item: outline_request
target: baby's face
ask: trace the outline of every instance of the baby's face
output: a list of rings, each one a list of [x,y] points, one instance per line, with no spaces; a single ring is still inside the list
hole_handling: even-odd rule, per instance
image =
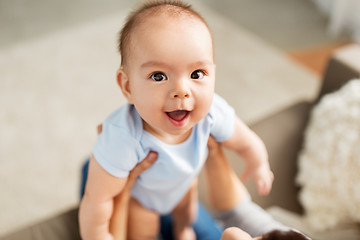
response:
[[[208,29],[199,19],[191,18],[182,19],[162,16],[158,16],[148,19],[134,30],[131,39],[128,61],[122,72],[128,80],[129,93],[127,97],[130,103],[134,104],[144,123],[144,129],[163,141],[170,143],[182,142],[190,134],[192,127],[206,115],[210,108],[214,92],[215,78],[215,65],[213,59],[213,52],[212,39]]]

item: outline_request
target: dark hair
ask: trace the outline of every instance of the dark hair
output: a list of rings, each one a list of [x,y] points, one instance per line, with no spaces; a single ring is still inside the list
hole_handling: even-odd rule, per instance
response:
[[[131,34],[136,26],[143,21],[146,17],[150,16],[159,15],[165,13],[171,16],[192,16],[197,18],[201,21],[209,28],[207,24],[201,15],[193,9],[191,5],[177,0],[156,0],[152,1],[147,1],[131,13],[128,16],[125,23],[122,28],[119,35],[118,49],[120,53],[121,57],[121,67],[126,63],[126,59],[128,55],[129,44],[130,42]]]
[[[262,236],[261,240],[309,240],[311,239],[298,232],[292,230],[286,231],[276,230],[274,230]]]

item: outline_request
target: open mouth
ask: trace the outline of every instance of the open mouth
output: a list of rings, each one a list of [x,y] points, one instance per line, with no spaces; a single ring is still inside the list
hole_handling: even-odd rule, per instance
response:
[[[184,110],[175,110],[177,111],[167,112],[166,113],[170,119],[171,119],[177,122],[181,122],[183,120],[189,115],[190,111]]]

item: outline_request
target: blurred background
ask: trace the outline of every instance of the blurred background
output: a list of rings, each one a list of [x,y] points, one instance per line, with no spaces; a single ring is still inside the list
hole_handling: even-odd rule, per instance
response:
[[[0,207],[0,236],[78,205],[81,166],[89,154],[96,138],[96,126],[111,112],[125,102],[116,84],[115,74],[120,62],[116,44],[118,32],[126,15],[140,2],[128,0],[27,0],[0,0]],[[328,58],[333,50],[355,41],[359,41],[359,20],[355,13],[360,11],[360,5],[354,0],[352,5],[347,5],[350,1],[270,0],[202,0],[190,1],[208,22],[214,34],[217,66],[217,91],[233,105],[240,116],[248,123],[256,122],[271,112],[282,108],[299,99],[313,97],[317,90]]]

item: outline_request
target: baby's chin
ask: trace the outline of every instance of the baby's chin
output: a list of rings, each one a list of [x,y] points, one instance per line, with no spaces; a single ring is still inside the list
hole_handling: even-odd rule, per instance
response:
[[[286,231],[278,230],[274,230],[267,233],[260,238],[260,239],[265,240],[312,240],[301,233],[292,230]]]

